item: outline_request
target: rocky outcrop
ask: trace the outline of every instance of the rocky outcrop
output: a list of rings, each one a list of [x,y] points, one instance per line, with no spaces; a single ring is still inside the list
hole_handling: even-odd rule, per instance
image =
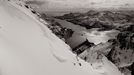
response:
[[[41,17],[44,21],[45,19],[49,24],[48,23],[48,28],[50,28],[54,34],[56,34],[58,37],[66,42],[66,39],[70,38],[72,35],[74,31],[71,29],[67,29],[69,28],[62,27],[62,25],[59,25],[61,24],[56,21],[51,17],[49,17],[43,13],[42,15],[41,13]]]
[[[90,48],[90,47],[94,46],[94,43],[91,43],[87,40],[85,41],[76,47],[71,50],[76,54],[79,55],[85,51],[85,50]]]
[[[133,72],[133,69],[129,69],[127,68],[133,65],[134,61],[134,25],[132,25],[122,28],[122,32],[118,34],[118,35],[114,42],[113,47],[107,57],[108,57],[110,61],[112,61],[119,69],[120,67],[120,69],[123,73],[127,71],[127,72],[130,71],[130,73]],[[128,75],[130,74],[125,74]],[[130,67],[132,68],[134,67]],[[131,75],[133,75],[132,73]]]
[[[78,55],[80,57],[86,61],[91,63],[92,62],[93,63],[92,59],[96,60],[99,59],[99,57],[103,57],[104,55],[107,56],[109,52],[110,52],[112,47],[113,47],[111,42],[106,42],[108,43],[101,43],[97,45],[93,45],[89,48],[85,49],[86,50],[82,53]],[[100,59],[101,59],[102,58],[100,58]],[[94,60],[94,62],[95,62],[95,61]]]
[[[130,25],[128,26],[124,26],[121,31],[116,37],[115,39],[111,39],[107,42],[105,43],[101,43],[96,45],[92,45],[92,46],[87,48],[87,46],[85,46],[84,45],[84,49],[86,50],[80,49],[83,47],[83,46],[81,47],[80,48],[79,52],[80,51],[82,50],[82,52],[78,54],[79,57],[88,62],[92,64],[96,63],[97,62],[103,63],[101,62],[103,58],[103,57],[107,57],[110,61],[116,65],[123,74],[124,72],[124,75],[133,75],[133,71],[134,65],[133,67],[134,61],[134,25]]]

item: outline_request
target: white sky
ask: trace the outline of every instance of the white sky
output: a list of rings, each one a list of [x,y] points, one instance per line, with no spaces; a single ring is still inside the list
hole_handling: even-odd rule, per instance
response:
[[[123,8],[128,7],[134,7],[134,0],[35,0],[38,1],[43,1],[44,3],[44,4],[40,6],[45,10],[64,10],[78,8],[110,8],[113,7],[111,8],[125,7]]]

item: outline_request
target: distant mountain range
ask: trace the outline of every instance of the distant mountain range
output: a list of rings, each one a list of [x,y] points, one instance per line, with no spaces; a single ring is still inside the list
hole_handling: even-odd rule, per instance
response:
[[[133,13],[134,11],[97,11],[91,10],[85,13],[74,13],[64,14],[66,15],[56,17],[56,18],[64,20],[66,20],[77,25],[79,25],[87,28],[88,29],[94,28],[109,29],[118,29],[124,27],[122,26],[132,25],[134,22],[134,16],[133,18],[134,14]]]

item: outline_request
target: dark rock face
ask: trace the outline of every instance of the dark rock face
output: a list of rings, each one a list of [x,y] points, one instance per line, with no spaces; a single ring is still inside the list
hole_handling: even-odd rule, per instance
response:
[[[87,49],[95,45],[93,44],[95,43],[91,43],[87,40],[85,41],[79,45],[77,47],[73,48],[73,52],[78,55],[82,53]]]
[[[130,26],[123,28],[122,29],[122,30],[118,35],[116,39],[113,40],[115,41],[111,41],[116,45],[114,46],[119,46],[120,49],[130,49],[134,50],[134,25],[130,25]]]
[[[72,35],[74,31],[72,31],[72,30],[61,26],[60,23],[56,22],[52,17],[49,17],[43,13],[42,15],[41,13],[41,18],[45,20],[49,23],[48,26],[48,28],[50,28],[54,34],[58,36],[58,37],[66,42],[66,39],[70,38]]]
[[[126,49],[124,48],[129,49],[134,49],[134,40],[133,42],[134,37],[134,33],[133,33],[126,31],[125,32],[119,33],[117,37],[117,39],[119,43],[121,49]]]
[[[134,75],[134,62],[131,66],[131,70],[130,68],[131,72],[131,75]]]
[[[127,75],[129,75],[128,72],[132,74],[130,75],[133,75],[133,71],[134,57],[134,30],[133,32],[134,28],[134,25],[132,25],[122,28],[122,32],[118,34],[117,38],[115,40],[114,38],[113,44],[114,42],[113,47],[107,57],[108,57],[108,59],[114,63],[121,71]]]

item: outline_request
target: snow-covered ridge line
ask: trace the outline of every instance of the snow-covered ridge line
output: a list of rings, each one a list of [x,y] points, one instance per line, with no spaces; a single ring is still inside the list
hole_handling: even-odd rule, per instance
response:
[[[67,48],[67,49],[70,49],[70,47],[61,40],[57,36],[54,35],[51,30],[48,29],[44,24],[45,24],[40,22],[40,19],[37,14],[34,14],[30,11],[33,10],[33,9],[30,10],[30,9],[25,8],[25,5],[27,5],[23,1],[11,1],[11,2],[8,2],[16,8],[25,13],[24,13],[36,21],[37,23],[39,23],[39,25],[42,30],[42,31],[46,33],[46,30],[48,33],[52,33],[46,36],[49,36],[49,39],[52,39],[50,41],[57,41],[57,42],[60,41],[61,43],[65,44]],[[50,38],[50,37],[53,36],[54,38],[57,38],[57,39]],[[55,53],[55,51],[52,51],[52,53]],[[71,52],[70,50],[67,50]],[[44,23],[45,21],[43,21]],[[53,54],[56,55],[56,54]],[[47,22],[46,23],[47,24]],[[50,36],[50,35],[52,35]],[[49,32],[48,31],[49,31]],[[45,34],[46,35],[46,34]]]

